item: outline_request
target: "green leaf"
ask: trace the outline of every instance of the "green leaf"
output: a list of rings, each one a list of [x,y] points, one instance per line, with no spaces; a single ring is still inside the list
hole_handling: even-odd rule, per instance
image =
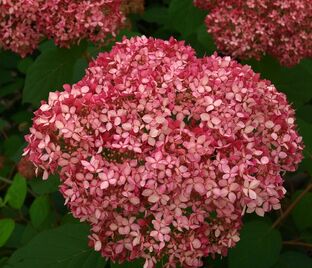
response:
[[[38,230],[34,228],[32,224],[30,223],[29,222],[26,226],[21,238],[21,244],[23,245],[28,243],[34,236],[38,234]]]
[[[4,200],[0,197],[0,208],[4,207],[5,205],[5,204]]]
[[[60,182],[58,177],[53,175],[49,176],[48,180],[43,180],[40,178],[28,181],[29,184],[32,190],[36,193],[40,195],[42,195],[52,193],[57,191],[58,190],[58,186]]]
[[[289,251],[280,255],[280,257],[277,264],[273,267],[276,268],[312,268],[312,259],[306,255],[299,252],[293,251]]]
[[[65,214],[61,220],[61,224],[75,224],[79,223],[79,220],[73,217],[72,214],[68,213],[66,214]]]
[[[2,247],[7,241],[11,235],[13,231],[15,226],[15,222],[11,219],[1,219],[0,222],[0,247]]]
[[[304,196],[296,206],[292,212],[292,216],[295,223],[298,229],[301,231],[312,227],[312,209],[311,211],[312,203],[312,193],[306,193]],[[294,195],[294,198],[299,194],[301,193],[297,191]]]
[[[58,90],[62,90],[63,84],[67,83],[71,83],[73,76],[76,62],[80,57],[85,47],[81,46],[82,47],[74,47],[70,49],[54,48],[46,50],[38,57],[28,70],[26,78],[25,87],[23,93],[23,101],[28,102],[34,104],[39,104],[40,100],[47,98],[49,92]]]
[[[38,48],[39,50],[39,51],[43,52],[50,49],[55,49],[57,47],[54,42],[53,40],[46,40],[40,43]]]
[[[21,136],[17,135],[11,135],[4,141],[4,145],[5,155],[11,158],[12,160],[17,161],[20,157],[22,152],[22,148],[24,141],[23,141]]]
[[[20,209],[22,206],[24,202],[26,196],[27,190],[26,179],[23,177],[18,173],[17,173],[14,178],[12,183],[8,189],[5,198],[5,202],[8,202],[11,207],[16,209]]]
[[[199,42],[205,49],[207,53],[207,55],[210,55],[216,51],[217,49],[215,45],[212,37],[207,31],[207,29],[205,24],[204,24],[200,26],[197,31],[197,38]]]
[[[67,224],[55,229],[45,231],[40,233],[29,242],[26,246],[15,251],[8,261],[8,263],[5,268],[64,268],[101,268],[105,267],[105,260],[96,252],[92,249],[88,247],[88,238],[89,228],[82,224]]]
[[[310,229],[306,230],[305,230],[301,232],[299,237],[298,238],[298,239],[303,240],[306,242],[311,243],[312,243],[312,230]]]
[[[301,118],[305,121],[311,124],[312,124],[312,116],[311,118],[312,112],[312,105],[305,105],[301,107],[296,111],[296,115]]]
[[[73,77],[71,83],[75,83],[82,79],[85,74],[85,71],[88,66],[88,62],[87,62],[86,58],[81,58],[77,60],[74,67]]]
[[[238,243],[236,247],[230,250],[229,255],[229,268],[270,268],[276,263],[279,256],[282,244],[280,233],[276,230],[272,229],[270,225],[266,223],[262,222],[255,221],[255,222],[246,223],[241,232],[241,239]]]
[[[3,257],[5,258],[1,258],[0,261],[0,267],[2,267],[7,263],[8,257]]]
[[[148,22],[152,23],[163,24],[167,24],[169,19],[168,14],[168,8],[160,6],[154,6],[147,8],[141,16],[142,19]]]
[[[298,129],[300,134],[301,136],[302,134],[304,145],[305,145],[303,153],[304,154],[304,158],[302,162],[304,168],[311,174],[312,174],[311,156],[312,156],[312,134],[311,136],[312,130],[312,124],[301,119],[302,118],[297,118]]]
[[[201,10],[197,8],[193,5],[193,0],[172,0],[169,7],[169,17],[171,18],[170,23],[173,28],[180,33],[185,37],[195,32],[196,33],[198,27],[204,24],[204,19],[206,15],[206,11]]]
[[[36,198],[32,204],[29,211],[30,215],[31,221],[34,227],[39,227],[45,220],[48,217],[50,209],[50,206],[48,198],[45,196],[40,196]]]
[[[301,118],[297,119],[298,128],[300,133],[303,137],[304,139],[304,143],[307,148],[311,153],[312,151],[312,134],[311,136],[312,128],[312,124],[300,119]]]
[[[29,57],[26,57],[28,58],[23,59],[19,62],[17,67],[20,72],[24,74],[26,74],[29,68],[33,63],[33,59]]]
[[[22,244],[22,237],[26,227],[27,226],[17,223],[16,222],[14,230],[11,235],[6,244],[6,247],[13,248],[19,248]]]

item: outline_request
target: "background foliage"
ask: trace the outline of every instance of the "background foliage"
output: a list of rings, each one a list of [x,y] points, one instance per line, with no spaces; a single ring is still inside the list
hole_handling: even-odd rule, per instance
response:
[[[0,267],[13,268],[65,268],[143,267],[141,262],[121,264],[107,262],[89,247],[87,241],[88,227],[72,218],[64,206],[64,201],[58,191],[58,178],[55,176],[44,182],[39,179],[26,179],[18,171],[22,150],[25,145],[23,137],[31,125],[32,112],[38,107],[41,99],[45,99],[50,91],[61,90],[64,83],[74,83],[81,79],[89,60],[95,57],[100,51],[109,50],[113,43],[104,48],[96,48],[91,43],[83,42],[78,46],[67,49],[59,49],[50,41],[44,41],[33,55],[23,59],[12,53],[0,51],[0,226]],[[312,268],[312,194],[311,190],[312,154],[312,59],[306,59],[293,68],[281,67],[277,61],[266,56],[263,60],[244,62],[250,65],[265,78],[271,80],[279,90],[285,92],[296,110],[298,126],[305,143],[305,158],[297,172],[293,174],[284,174],[285,186],[289,192],[283,202],[281,211],[273,212],[263,218],[247,215],[244,220],[244,225],[238,246],[230,251],[227,258],[205,259],[205,267],[218,268],[224,267],[235,268]],[[132,28],[121,31],[118,40],[123,36],[146,35],[166,39],[172,36],[178,39],[184,40],[194,48],[199,56],[209,55],[216,50],[212,38],[208,35],[204,24],[205,12],[194,7],[191,0],[151,0],[146,2],[145,13],[130,16]]]

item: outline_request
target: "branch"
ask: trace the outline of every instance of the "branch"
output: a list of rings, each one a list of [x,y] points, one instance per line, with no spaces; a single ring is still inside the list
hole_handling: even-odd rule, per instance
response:
[[[280,217],[273,223],[272,228],[272,229],[277,227],[290,213],[296,206],[301,200],[305,195],[307,193],[312,189],[312,183],[309,183],[303,192],[295,199],[293,203],[290,204],[290,205]]]
[[[12,182],[12,181],[0,176],[0,181],[7,183],[5,184],[10,184],[11,186]],[[37,195],[28,187],[27,186],[27,190],[33,197],[37,197]]]
[[[307,243],[298,241],[284,241],[283,244],[285,245],[300,246],[308,248],[312,248],[312,244]]]
[[[12,184],[12,181],[0,176],[0,181],[5,182],[7,184]]]

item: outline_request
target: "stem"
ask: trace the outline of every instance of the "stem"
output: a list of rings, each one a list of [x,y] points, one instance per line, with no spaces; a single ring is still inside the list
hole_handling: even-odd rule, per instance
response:
[[[88,51],[84,51],[83,54],[84,57],[87,61],[88,62],[92,61],[92,57],[89,53]]]
[[[12,181],[0,176],[0,181],[5,182],[7,184],[12,184]],[[27,186],[27,190],[33,197],[37,197],[37,195],[28,187]]]
[[[34,197],[36,198],[37,196],[37,194],[32,191],[29,187],[27,187],[27,191]]]
[[[19,216],[20,220],[26,223],[28,223],[28,221],[24,216],[21,210],[19,210]]]
[[[12,181],[0,176],[0,181],[4,182],[8,184],[12,184]]]
[[[312,244],[307,243],[298,241],[284,241],[283,244],[285,245],[300,246],[308,248],[312,248]]]
[[[295,199],[293,203],[290,204],[290,205],[285,211],[273,224],[271,228],[275,228],[285,219],[296,206],[301,200],[305,195],[307,193],[312,189],[312,183],[309,183],[303,192]]]
[[[1,130],[1,134],[3,135],[6,140],[8,137],[5,131],[3,130]]]

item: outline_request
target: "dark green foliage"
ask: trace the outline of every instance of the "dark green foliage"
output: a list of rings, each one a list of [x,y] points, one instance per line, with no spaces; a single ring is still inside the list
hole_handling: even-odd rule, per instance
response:
[[[26,246],[19,249],[13,254],[4,267],[7,268],[24,268],[28,267],[35,268],[75,268],[79,267],[84,268],[103,268],[105,264],[105,260],[97,253],[88,247],[87,239],[88,233],[88,227],[81,224],[67,224],[57,228],[42,232],[33,238]]]
[[[45,50],[41,54],[28,69],[23,94],[23,101],[32,103],[33,104],[38,104],[42,99],[46,99],[50,91],[62,90],[62,85],[66,83],[71,83],[77,77],[74,77],[75,71],[78,72],[75,68],[77,62],[82,55],[85,48],[84,45],[70,49],[53,48]],[[85,68],[85,65],[81,66]]]
[[[277,230],[271,229],[271,226],[269,224],[261,222],[250,222],[245,225],[241,233],[241,239],[237,246],[230,250],[229,259],[229,268],[247,268],[251,267],[256,268],[269,268],[273,266],[276,262],[279,256],[282,245],[281,235]]]
[[[11,235],[14,229],[15,225],[15,224],[14,220],[10,219],[1,219],[0,222],[0,247],[4,245],[7,241]]]
[[[272,268],[312,268],[312,259],[306,255],[299,252],[293,251],[289,251],[282,253],[279,258],[278,263]]]
[[[21,208],[24,202],[26,195],[27,191],[26,180],[20,174],[16,174],[11,185],[9,187],[5,196],[5,197],[4,201],[8,203],[12,208],[19,209]]]
[[[306,209],[308,208],[312,208],[312,193],[307,193],[301,200],[297,206],[293,209],[292,215],[293,219],[298,230],[303,231],[308,229],[312,229],[312,209]],[[294,197],[299,196],[300,192],[294,194]]]

